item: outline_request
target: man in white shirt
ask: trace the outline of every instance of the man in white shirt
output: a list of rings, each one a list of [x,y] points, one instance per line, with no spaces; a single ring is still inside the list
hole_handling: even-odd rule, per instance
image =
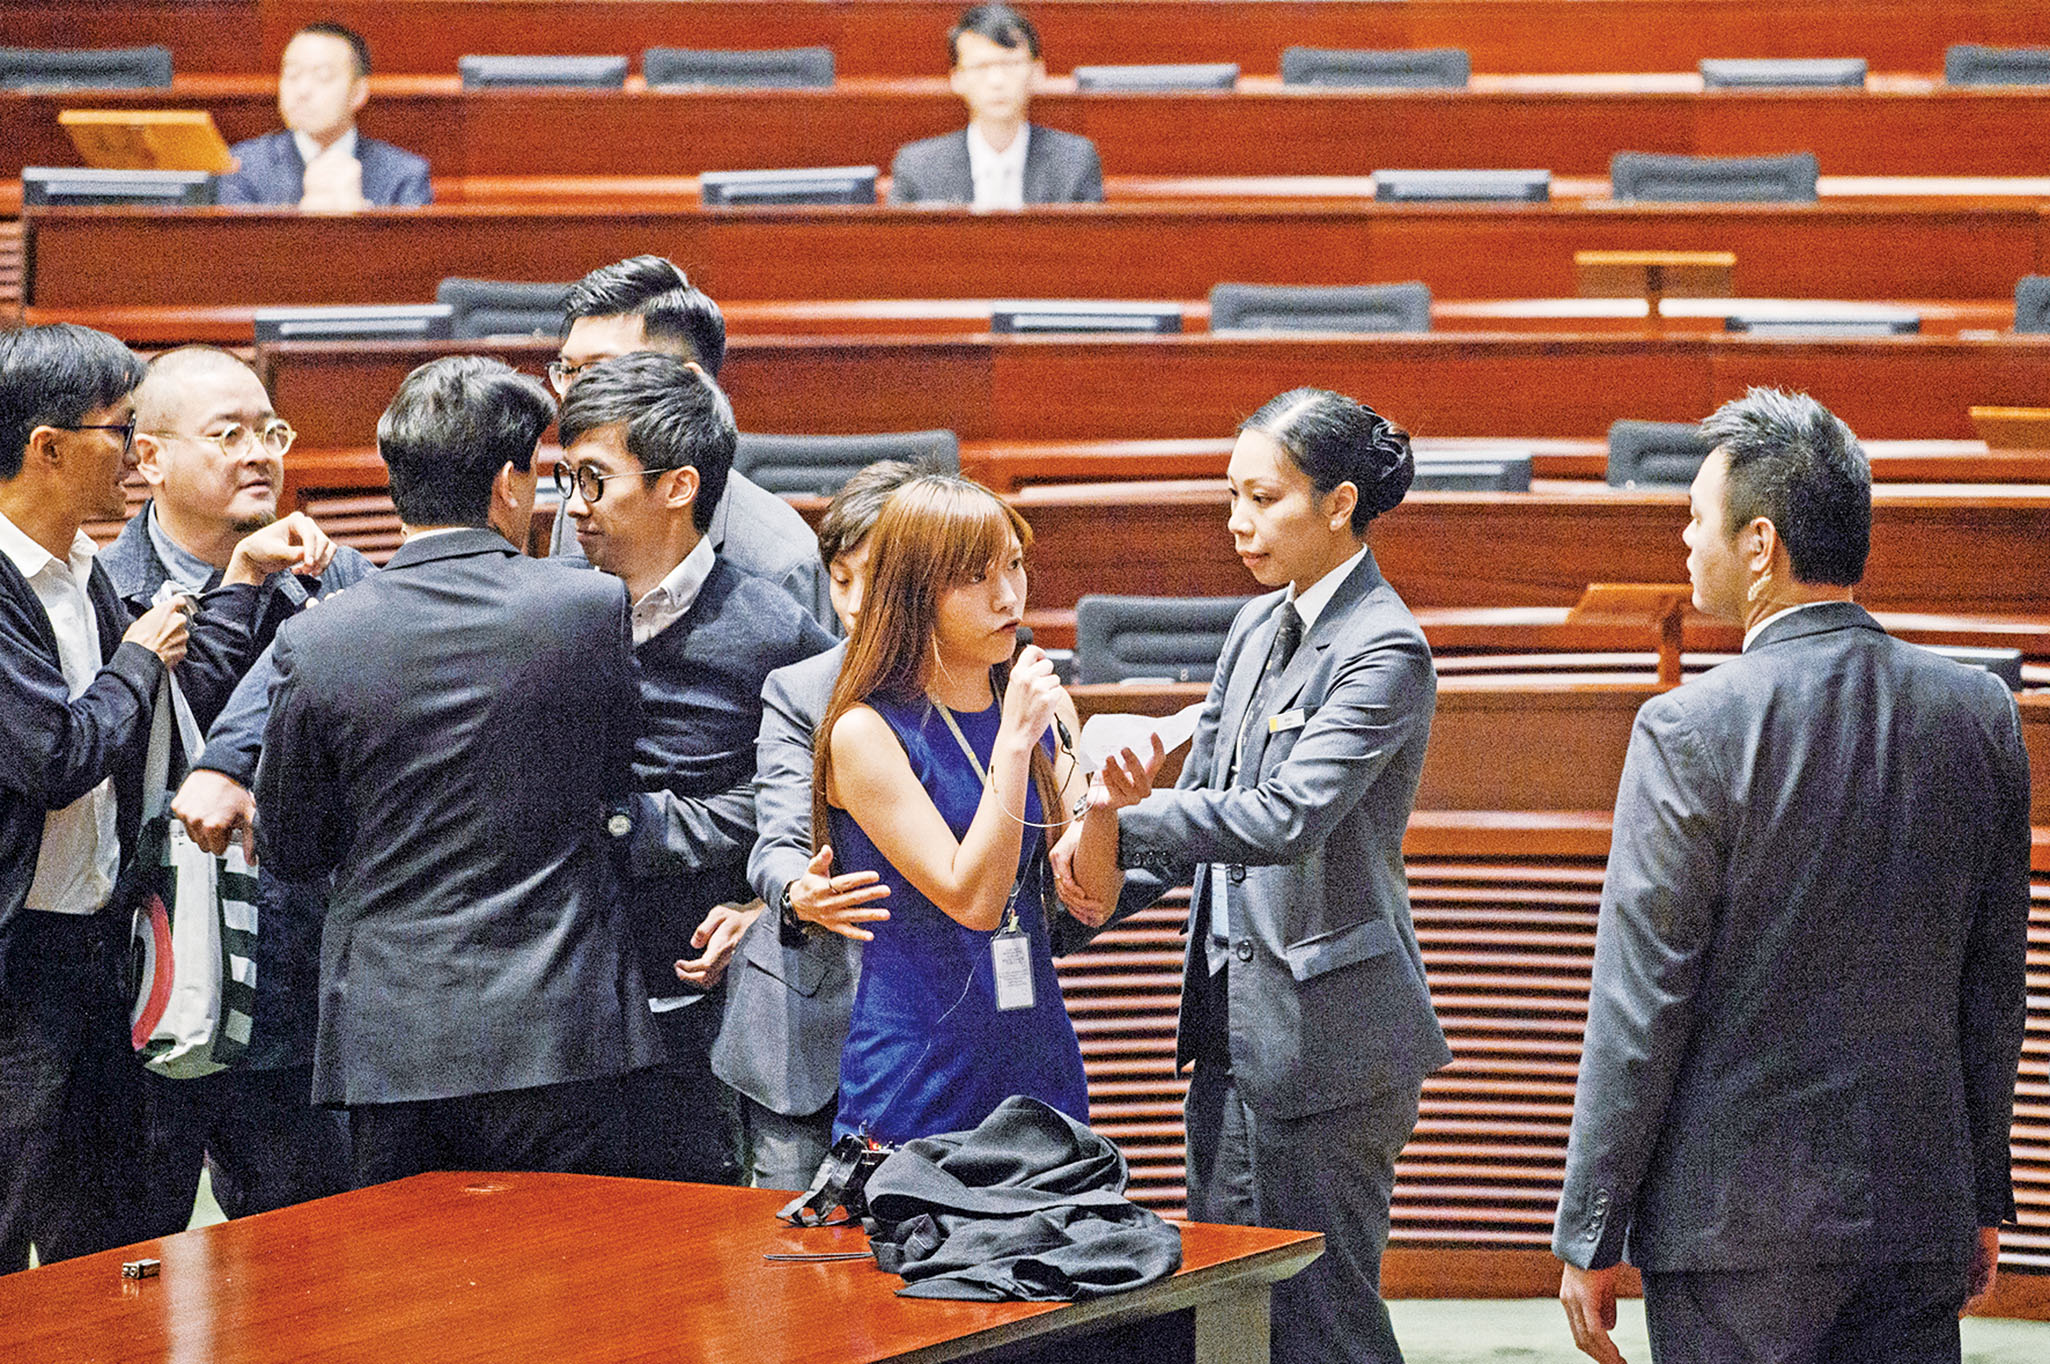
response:
[[[0,1273],[27,1267],[31,1243],[44,1263],[132,1241],[136,1199],[122,1167],[139,1134],[135,1061],[128,1041],[127,924],[115,886],[141,821],[143,755],[160,679],[171,666],[203,724],[220,708],[249,659],[258,585],[268,573],[300,566],[304,548],[284,522],[241,542],[218,588],[199,601],[178,594],[131,620],[81,526],[125,514],[124,482],[135,466],[133,390],[144,374],[142,363],[115,338],[86,328],[61,324],[0,334]]]
[[[893,162],[890,203],[970,204],[977,210],[1019,209],[1028,204],[1101,201],[1104,197],[1098,152],[1087,138],[1027,122],[1030,95],[1046,76],[1037,32],[1024,15],[1000,3],[967,9],[948,36],[953,65],[949,84],[968,106],[971,124],[964,132],[926,139],[900,148]]]

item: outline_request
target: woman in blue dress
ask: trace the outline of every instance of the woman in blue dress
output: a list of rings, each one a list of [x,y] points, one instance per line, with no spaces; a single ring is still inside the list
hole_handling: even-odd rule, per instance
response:
[[[874,871],[888,888],[889,917],[872,925],[843,1054],[835,1137],[857,1131],[887,1145],[975,1126],[1010,1095],[1031,1095],[1086,1123],[1089,1104],[1080,1053],[1052,965],[1048,918],[1056,912],[1045,855],[1065,826],[1064,813],[1083,793],[1087,779],[1051,736],[1057,716],[1072,734],[1075,714],[1042,651],[1029,646],[1012,661],[1027,596],[1022,556],[1032,537],[1024,519],[984,487],[954,474],[915,478],[894,494],[873,530],[869,590],[817,744],[813,828],[843,873]]]

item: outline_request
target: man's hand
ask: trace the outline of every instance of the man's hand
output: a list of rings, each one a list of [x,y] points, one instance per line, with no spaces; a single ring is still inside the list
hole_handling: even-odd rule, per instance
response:
[[[193,769],[172,799],[171,814],[183,823],[194,843],[215,857],[224,854],[232,841],[238,838],[250,865],[256,862],[255,822],[256,808],[252,793],[238,782],[221,773],[205,769]]]
[[[301,211],[352,212],[369,207],[362,191],[362,168],[359,160],[343,151],[339,142],[315,157],[304,170]]]
[[[230,584],[257,584],[275,572],[292,572],[316,577],[329,566],[337,547],[307,515],[296,511],[244,537],[236,546],[223,582]]]
[[[702,953],[699,958],[674,962],[677,977],[686,983],[705,990],[713,989],[723,977],[741,937],[765,907],[762,901],[756,900],[747,905],[721,904],[710,910],[693,935],[690,946]]]
[[[1609,1335],[1617,1321],[1616,1282],[1621,1266],[1592,1270],[1584,1270],[1569,1264],[1564,1266],[1559,1293],[1577,1348],[1602,1364],[1625,1364],[1623,1359]]]
[[[1970,1268],[1967,1299],[1960,1311],[1961,1317],[1975,1311],[1991,1294],[1996,1280],[1999,1251],[1999,1229],[1995,1227],[1981,1227]]]
[[[1072,823],[1050,852],[1050,859],[1055,877],[1057,894],[1071,916],[1092,928],[1100,928],[1108,921],[1114,906],[1089,895],[1075,876],[1074,862],[1084,826],[1078,821]]]
[[[826,845],[813,857],[804,875],[791,883],[788,892],[792,912],[797,918],[859,942],[871,941],[874,934],[859,925],[890,919],[889,910],[873,903],[888,896],[891,888],[879,883],[878,872],[864,871],[832,877],[833,850]]]
[[[139,643],[157,655],[166,668],[176,668],[185,658],[189,638],[188,619],[192,604],[191,598],[181,594],[163,601],[138,617],[123,635],[123,642]]]

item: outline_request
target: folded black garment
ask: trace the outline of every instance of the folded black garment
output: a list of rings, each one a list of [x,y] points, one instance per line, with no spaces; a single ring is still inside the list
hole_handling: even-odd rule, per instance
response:
[[[907,1280],[902,1296],[976,1300],[1066,1301],[1093,1298],[1142,1286],[1173,1274],[1181,1265],[1181,1234],[1159,1217],[1122,1197],[1128,1178],[1126,1162],[1114,1144],[1037,1099],[1013,1095],[975,1129],[911,1141],[882,1162],[868,1180],[869,1238],[878,1266]]]

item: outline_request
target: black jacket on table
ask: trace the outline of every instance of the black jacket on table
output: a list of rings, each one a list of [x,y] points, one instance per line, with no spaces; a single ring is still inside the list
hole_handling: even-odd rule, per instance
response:
[[[86,691],[72,699],[60,666],[56,637],[45,608],[12,560],[0,555],[0,989],[15,969],[33,969],[33,964],[11,962],[12,929],[33,883],[47,814],[75,802],[111,775],[117,799],[117,826],[125,862],[142,820],[144,756],[162,665],[150,649],[120,640],[133,620],[105,569],[96,559],[87,584],[102,647],[103,667]],[[175,675],[202,725],[219,711],[252,656],[251,622],[258,603],[258,588],[242,584],[206,593],[191,620],[188,653]]]

